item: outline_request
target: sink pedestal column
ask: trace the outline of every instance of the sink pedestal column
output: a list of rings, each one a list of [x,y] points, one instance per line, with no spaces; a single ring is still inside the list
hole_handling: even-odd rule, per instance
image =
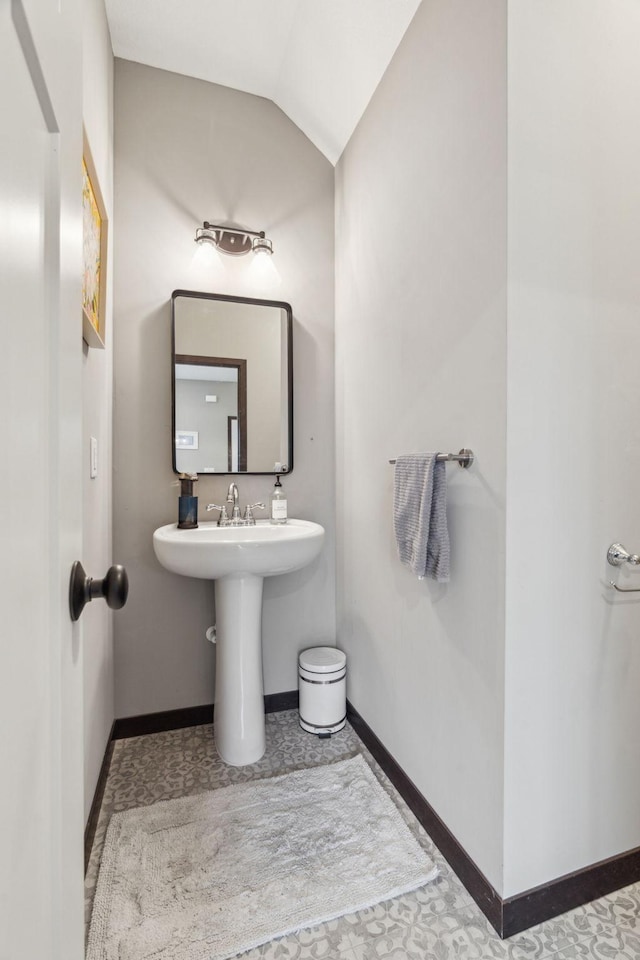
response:
[[[255,763],[265,752],[265,730],[261,630],[263,577],[244,574],[240,576],[230,576],[215,580],[216,626],[216,661],[214,723],[214,738],[219,755],[227,764],[239,766]]]

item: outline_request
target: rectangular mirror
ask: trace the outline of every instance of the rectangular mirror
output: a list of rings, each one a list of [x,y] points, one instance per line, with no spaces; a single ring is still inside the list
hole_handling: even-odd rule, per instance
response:
[[[291,307],[287,303],[177,290],[172,294],[172,401],[173,469],[179,473],[261,474],[290,472],[293,464],[292,321]]]

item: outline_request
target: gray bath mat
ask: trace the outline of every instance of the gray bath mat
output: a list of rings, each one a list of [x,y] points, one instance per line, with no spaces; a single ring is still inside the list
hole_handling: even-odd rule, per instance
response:
[[[361,755],[335,764],[292,772],[278,777],[237,784],[198,795],[158,803],[113,815],[107,832],[90,927],[87,960],[224,960],[269,940],[372,905],[424,885],[435,877],[438,871],[412,835],[395,806]]]

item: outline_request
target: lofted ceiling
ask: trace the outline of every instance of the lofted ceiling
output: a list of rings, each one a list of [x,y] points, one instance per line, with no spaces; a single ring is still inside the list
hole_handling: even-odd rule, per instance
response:
[[[333,164],[337,162],[418,7],[421,0],[105,0],[115,56],[241,90],[273,100]]]

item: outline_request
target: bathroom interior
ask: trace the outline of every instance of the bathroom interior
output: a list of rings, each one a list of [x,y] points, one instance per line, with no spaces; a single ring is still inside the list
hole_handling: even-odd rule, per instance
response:
[[[162,5],[172,42],[147,31],[154,4],[85,0],[82,6],[82,123],[109,226],[103,348],[82,346],[82,564],[96,577],[116,563],[126,567],[130,594],[122,610],[91,602],[82,615],[84,819],[96,819],[114,757],[128,806],[168,798],[178,778],[190,791],[228,784],[237,775],[218,763],[215,783],[199,772],[197,757],[209,757],[217,647],[204,636],[216,619],[211,581],[169,572],[155,558],[153,531],[178,519],[178,488],[172,462],[172,294],[183,290],[292,305],[293,469],[282,476],[289,516],[323,526],[323,549],[304,569],[264,579],[260,638],[268,740],[282,734],[280,767],[270,754],[261,776],[361,751],[381,767],[431,839],[441,894],[409,894],[403,909],[375,907],[352,927],[330,927],[266,944],[246,956],[319,958],[597,956],[639,956],[640,804],[637,732],[640,726],[640,592],[635,564],[609,565],[606,550],[617,541],[640,553],[640,378],[640,269],[639,7],[631,0],[360,0],[311,2],[265,3],[211,4],[221,35],[196,51],[198,4]],[[470,469],[446,464],[451,570],[448,584],[420,579],[398,561],[393,528],[393,459],[404,454],[473,449]],[[349,724],[326,742],[300,729],[297,719],[298,655],[320,645],[346,652]],[[206,220],[267,233],[274,256],[203,257],[193,237]],[[201,473],[196,485],[202,522],[208,503],[222,504],[235,480],[241,505],[269,502],[275,471],[217,476]],[[257,52],[278,38],[286,55],[261,88]],[[97,445],[97,475],[90,476],[91,440]]]

